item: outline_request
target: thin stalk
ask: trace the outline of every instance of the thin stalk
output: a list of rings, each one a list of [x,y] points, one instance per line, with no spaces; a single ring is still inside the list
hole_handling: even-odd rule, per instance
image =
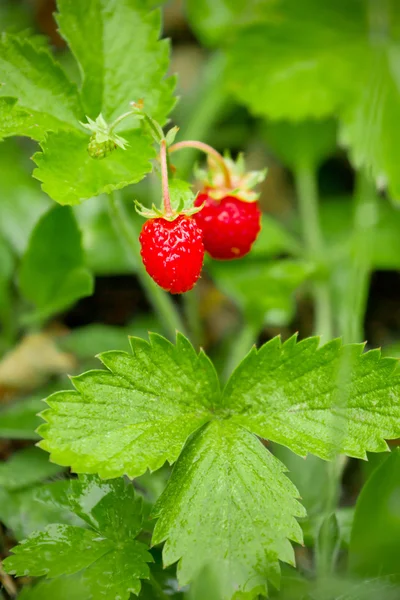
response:
[[[174,339],[177,331],[185,333],[185,329],[179,313],[176,307],[169,296],[149,277],[141,260],[140,251],[139,232],[134,230],[134,222],[127,214],[121,198],[118,193],[114,192],[109,197],[109,206],[111,219],[115,230],[135,259],[137,271],[137,275],[145,291],[147,298],[152,305],[164,328],[165,333],[170,339]]]
[[[375,185],[364,173],[359,172],[354,201],[353,224],[353,236],[354,242],[352,250],[352,260],[346,276],[347,287],[342,292],[340,317],[340,329],[345,342],[359,342],[364,340],[364,319],[368,295],[371,272],[371,238],[373,234],[373,230],[378,218],[378,197]]]
[[[179,142],[174,144],[169,147],[169,153],[171,154],[181,149],[190,148],[199,150],[203,152],[215,160],[215,161],[220,168],[222,173],[224,177],[225,186],[230,189],[233,187],[232,184],[230,172],[223,156],[216,150],[212,147],[205,143],[199,141],[191,140]]]
[[[306,165],[299,165],[295,172],[295,177],[301,222],[303,231],[303,238],[309,256],[314,260],[324,256],[324,246],[319,219],[318,204],[318,192],[316,174],[315,170],[312,166]],[[313,293],[315,308],[315,315],[314,330],[317,335],[321,335],[326,343],[333,337],[333,319],[330,290],[328,281],[317,281],[313,286]]]
[[[169,189],[168,165],[167,150],[167,144],[165,140],[162,140],[160,144],[160,157],[161,169],[162,187],[163,201],[165,210],[165,214],[167,217],[173,215],[171,204]]]

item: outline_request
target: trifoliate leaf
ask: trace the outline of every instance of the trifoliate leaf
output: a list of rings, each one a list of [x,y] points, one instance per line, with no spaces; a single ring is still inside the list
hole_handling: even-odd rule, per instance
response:
[[[34,172],[34,176],[41,181],[43,190],[62,205],[70,205],[79,204],[82,200],[118,189],[140,181],[152,168],[150,161],[155,155],[150,139],[142,134],[140,130],[123,133],[129,145],[124,149],[118,147],[102,160],[97,160],[91,157],[88,152],[89,136],[78,131],[50,133],[42,145],[43,152],[35,154],[34,160],[38,168]]]
[[[114,477],[125,473],[132,477],[140,476],[147,469],[156,470],[166,461],[172,463],[177,459],[189,435],[212,417],[211,411],[219,394],[219,386],[215,370],[207,357],[201,352],[198,356],[184,336],[178,335],[176,347],[160,336],[151,333],[150,344],[138,338],[131,338],[133,356],[123,352],[110,352],[100,355],[100,359],[109,371],[91,371],[72,379],[77,391],[56,393],[46,400],[50,407],[42,416],[47,422],[38,429],[44,439],[39,445],[51,453],[52,459],[59,464],[72,466],[75,472],[98,473],[103,477]]]
[[[76,88],[68,79],[60,66],[56,64],[47,48],[39,45],[28,38],[20,38],[4,33],[0,39],[0,96],[6,96],[16,98],[17,102],[11,114],[5,123],[5,134],[9,135],[10,128],[13,124],[19,133],[29,136],[33,133],[33,139],[41,139],[47,130],[69,129],[77,127],[77,120],[83,116],[79,98]],[[1,121],[0,123],[0,138],[3,134]],[[26,111],[25,118],[21,109]]]
[[[78,480],[71,481],[70,501],[72,510],[89,525],[90,529],[67,525],[57,524],[51,525],[41,532],[36,532],[18,546],[13,549],[13,555],[4,561],[5,568],[11,573],[18,575],[46,576],[51,578],[83,571],[84,580],[93,598],[106,597],[112,600],[128,600],[130,593],[139,594],[141,585],[140,579],[149,577],[149,569],[146,563],[151,562],[152,558],[145,545],[134,539],[140,531],[142,519],[141,510],[141,500],[135,497],[133,486],[120,480],[106,482],[89,476]]]
[[[169,45],[167,41],[158,41],[160,29],[160,12],[149,12],[141,0],[89,0],[83,3],[72,0],[58,0],[59,13],[57,17],[61,34],[67,41],[79,65],[82,76],[82,96],[86,114],[95,119],[101,112],[107,121],[112,120],[129,110],[129,102],[143,100],[146,112],[159,122],[164,123],[175,102],[172,95],[175,82],[173,78],[165,78],[169,61]],[[121,131],[125,130],[121,123]]]
[[[25,297],[35,304],[36,310],[35,318],[43,319],[66,308],[80,298],[91,294],[93,289],[93,277],[85,267],[83,251],[81,245],[81,235],[71,208],[54,207],[42,217],[34,230],[30,239],[28,248],[22,260],[20,272],[20,287]]]
[[[294,336],[283,344],[277,336],[258,350],[253,349],[234,372],[224,391],[223,400],[226,407],[232,414],[231,419],[262,437],[287,446],[298,455],[305,455],[309,452],[325,459],[332,458],[337,452],[360,458],[366,458],[366,451],[377,452],[388,450],[385,440],[400,437],[400,378],[396,359],[380,358],[380,350],[375,350],[362,354],[363,344],[353,344],[342,346],[339,339],[318,348],[319,338],[309,338],[297,343]]]
[[[349,570],[352,575],[364,578],[393,575],[398,583],[400,577],[399,563],[397,559],[400,547],[400,511],[399,504],[396,500],[400,490],[399,478],[400,474],[400,454],[399,449],[395,449],[373,473],[363,489],[358,499],[354,519],[349,550]]]
[[[215,421],[203,428],[192,437],[178,461],[165,491],[157,503],[154,512],[158,519],[152,541],[154,545],[165,540],[163,559],[165,566],[178,561],[178,578],[181,586],[192,580],[207,566],[216,567],[218,574],[221,600],[253,598],[259,594],[266,594],[267,588],[266,579],[270,579],[275,586],[279,585],[280,572],[279,560],[294,564],[294,551],[288,539],[301,543],[302,537],[300,528],[293,516],[304,516],[304,510],[296,500],[297,490],[285,475],[283,465],[269,453],[255,436],[229,421]]]
[[[399,49],[395,34],[399,26],[396,3],[389,1],[381,6],[377,3],[358,0],[353,2],[337,1],[334,6],[314,0],[307,0],[301,4],[295,0],[280,0],[263,3],[263,23],[245,28],[236,38],[228,53],[229,57],[228,76],[229,86],[236,96],[256,114],[275,119],[301,120],[310,117],[319,118],[338,114],[342,121],[341,140],[348,145],[356,167],[365,166],[376,178],[385,177],[395,198],[400,197],[400,178],[397,166],[397,144],[400,132],[398,125],[400,118],[398,61]]]

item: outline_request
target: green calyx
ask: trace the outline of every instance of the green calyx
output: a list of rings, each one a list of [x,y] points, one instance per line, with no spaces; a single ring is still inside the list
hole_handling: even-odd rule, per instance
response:
[[[253,189],[259,183],[263,182],[267,174],[267,168],[260,171],[246,171],[246,167],[243,153],[239,154],[235,162],[227,151],[224,155],[224,161],[229,171],[231,185],[227,186],[225,176],[220,167],[211,155],[207,157],[208,169],[203,169],[197,168],[195,171],[196,178],[202,183],[203,188],[206,188],[208,195],[217,201],[227,196],[233,196],[244,202],[254,202],[258,200],[260,194]]]
[[[115,124],[109,125],[105,120],[101,113],[95,121],[88,117],[87,118],[88,123],[81,123],[82,126],[92,132],[88,146],[88,152],[91,157],[95,159],[102,159],[118,148],[125,149],[128,144],[127,140],[113,132],[113,128]]]
[[[169,192],[172,212],[167,212],[165,209],[164,204],[160,209],[153,204],[151,208],[146,207],[137,201],[135,201],[135,206],[138,213],[146,218],[162,218],[169,221],[173,221],[180,216],[184,215],[189,217],[194,215],[202,209],[204,205],[198,206],[194,206],[196,195],[193,193],[191,184],[185,181],[178,179],[171,179],[169,182]]]

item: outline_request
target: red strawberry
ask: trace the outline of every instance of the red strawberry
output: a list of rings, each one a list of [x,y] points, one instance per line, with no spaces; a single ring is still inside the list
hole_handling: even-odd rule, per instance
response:
[[[194,215],[197,225],[202,230],[205,250],[215,259],[229,259],[240,258],[249,252],[260,230],[261,211],[257,202],[245,202],[234,196],[226,196],[221,199],[213,199],[206,190],[196,197],[195,206],[200,206],[205,203],[201,211]]]
[[[141,254],[145,268],[148,273],[160,287],[173,294],[183,293],[189,291],[199,278],[204,258],[204,250],[202,235],[193,218],[181,215],[171,221],[161,218],[151,218],[144,225],[140,234]]]

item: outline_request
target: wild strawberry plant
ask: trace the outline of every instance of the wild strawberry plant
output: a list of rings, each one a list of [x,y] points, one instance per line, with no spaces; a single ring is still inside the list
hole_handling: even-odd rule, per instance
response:
[[[130,338],[130,351],[114,350],[127,344],[127,332],[92,328],[64,345],[84,363],[97,353],[103,367],[71,378],[74,389],[47,394],[47,406],[36,434],[38,404],[35,398],[1,412],[0,435],[37,440],[40,449],[21,450],[0,468],[0,517],[20,543],[4,561],[4,572],[20,577],[47,577],[21,592],[21,599],[105,598],[127,600],[132,594],[147,598],[179,597],[236,600],[276,594],[283,581],[281,598],[360,598],[372,593],[395,598],[397,565],[386,559],[389,530],[399,524],[386,518],[399,469],[397,450],[377,469],[360,495],[350,539],[348,577],[356,579],[355,587],[332,578],[344,547],[343,514],[338,507],[339,483],[346,457],[357,459],[388,450],[387,441],[400,438],[400,379],[397,361],[372,350],[365,352],[361,339],[368,281],[373,268],[399,267],[395,240],[386,254],[379,241],[388,235],[397,240],[398,217],[389,204],[383,206],[376,190],[377,179],[396,194],[397,176],[393,158],[397,93],[394,67],[396,20],[388,0],[382,14],[374,1],[340,2],[333,10],[313,0],[239,3],[187,0],[186,8],[194,29],[207,45],[221,46],[226,60],[211,60],[210,97],[200,113],[212,129],[213,114],[225,100],[214,90],[229,90],[257,116],[295,121],[262,124],[260,132],[293,173],[299,202],[300,237],[261,212],[258,193],[267,171],[248,169],[241,154],[235,160],[192,135],[177,139],[178,129],[166,124],[175,105],[175,78],[169,75],[169,41],[160,39],[160,12],[141,0],[58,0],[56,22],[74,58],[79,78],[69,77],[42,37],[4,33],[0,43],[0,137],[25,136],[39,144],[33,174],[56,207],[41,195],[32,215],[22,209],[30,235],[11,238],[7,228],[1,229],[0,320],[6,325],[10,311],[9,284],[17,261],[18,287],[23,299],[18,325],[42,328],[47,320],[93,292],[93,272],[135,270],[165,334]],[[190,294],[184,299],[188,320],[167,294],[187,294],[199,280],[204,261],[218,288],[234,300],[245,323],[222,368],[198,348]],[[341,206],[338,229],[332,225],[329,201],[318,211],[317,168],[336,147],[337,127],[331,116],[339,115],[339,138],[349,146],[351,159],[359,167],[351,217]],[[277,336],[247,353],[265,324],[287,325],[294,312],[293,291],[306,282],[315,303],[315,337]],[[291,596],[289,565],[294,567],[300,546],[311,541],[315,554],[314,572],[297,576]],[[196,196],[183,154],[199,150],[207,154],[207,168],[195,170]],[[377,506],[376,551],[363,552],[370,504]],[[160,175],[154,202],[131,186],[154,172]],[[52,374],[66,357],[44,340]],[[170,586],[158,568],[160,548],[165,569],[178,565]],[[381,96],[377,119],[368,100],[373,92]],[[45,482],[68,467],[77,477]],[[367,64],[382,73],[377,84]],[[378,577],[372,585],[356,578]]]

